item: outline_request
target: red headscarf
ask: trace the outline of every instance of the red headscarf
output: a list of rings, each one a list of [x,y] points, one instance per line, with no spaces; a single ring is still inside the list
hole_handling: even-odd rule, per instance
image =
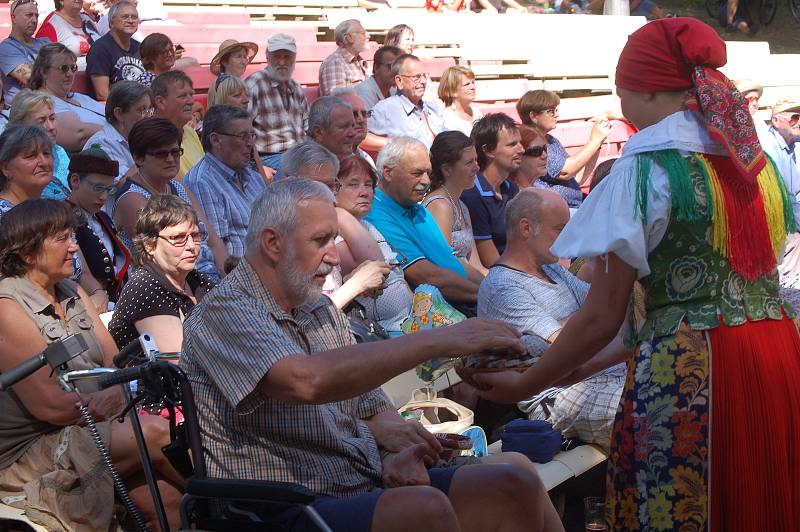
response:
[[[766,159],[760,146],[753,121],[747,109],[747,102],[726,76],[717,70],[727,62],[725,43],[710,26],[694,18],[668,18],[650,22],[629,36],[628,41],[621,53],[616,71],[616,86],[636,92],[649,93],[694,89],[686,105],[704,116],[711,137],[725,147],[740,177],[747,183],[753,184],[766,163]]]

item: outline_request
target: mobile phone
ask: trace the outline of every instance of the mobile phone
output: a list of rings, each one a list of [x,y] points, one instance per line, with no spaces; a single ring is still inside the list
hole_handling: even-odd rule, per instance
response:
[[[183,51],[184,49],[184,47],[180,44],[178,44],[175,48],[176,51]]]

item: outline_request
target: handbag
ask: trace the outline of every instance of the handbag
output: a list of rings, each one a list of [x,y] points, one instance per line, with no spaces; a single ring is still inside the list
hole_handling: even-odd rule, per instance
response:
[[[366,311],[365,307],[359,301],[354,300],[342,310],[348,319],[351,332],[355,338],[357,343],[364,343],[384,340],[389,338],[387,331],[376,321],[370,318]]]
[[[453,433],[460,434],[474,424],[474,415],[471,410],[451,400],[439,397],[434,397],[430,399],[412,399],[397,411],[402,415],[406,412],[410,413],[416,411],[420,412],[419,422],[429,431],[433,433]],[[452,421],[440,421],[439,414],[440,409],[448,411],[457,418]],[[416,417],[407,415],[402,417]]]

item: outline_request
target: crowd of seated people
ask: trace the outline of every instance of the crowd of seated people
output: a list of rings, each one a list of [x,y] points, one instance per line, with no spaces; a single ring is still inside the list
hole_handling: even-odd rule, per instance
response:
[[[358,20],[343,21],[334,31],[337,48],[319,67],[319,96],[312,103],[292,74],[302,49],[290,34],[271,34],[265,44],[266,66],[245,78],[247,67],[259,53],[259,44],[226,39],[211,62],[212,81],[201,124],[193,117],[194,81],[180,66],[168,29],[139,40],[137,2],[114,1],[99,25],[72,0],[60,1],[37,34],[36,2],[16,0],[11,3],[12,33],[0,46],[8,127],[0,136],[0,301],[0,371],[5,371],[52,342],[81,330],[91,341],[90,350],[70,364],[82,368],[109,365],[109,356],[147,331],[163,352],[178,352],[197,397],[210,475],[298,482],[320,495],[314,506],[335,530],[562,530],[561,523],[529,459],[504,453],[476,465],[430,468],[444,449],[420,424],[401,419],[379,386],[433,357],[450,357],[473,351],[520,352],[520,330],[551,340],[585,297],[589,284],[571,276],[546,251],[570,211],[584,199],[580,189],[610,127],[605,117],[597,117],[586,146],[570,156],[556,138],[558,95],[531,90],[517,104],[522,125],[503,113],[482,114],[475,104],[475,73],[463,66],[449,67],[435,86],[414,49],[414,31],[404,24],[392,29],[370,63],[364,57],[371,37]],[[73,407],[50,376],[41,371],[12,394],[0,391],[0,401],[15,407],[0,413],[0,480],[14,477],[13,493],[48,484],[50,450],[64,437],[84,459],[94,451]],[[576,383],[533,399],[530,416],[549,419],[565,435],[606,446],[625,364],[597,374],[590,365],[571,376]],[[89,390],[85,394],[124,477],[136,488],[136,502],[152,521],[153,511],[142,485],[128,426],[108,423],[123,405],[114,393]],[[434,285],[448,303],[468,317],[448,334],[403,334],[401,324],[411,313],[415,288]],[[99,530],[112,520],[110,479],[63,506],[45,489],[41,501],[66,528],[88,512]],[[143,425],[172,521],[183,482],[160,451],[168,436],[164,420],[151,415]],[[347,316],[358,306],[390,339],[379,351],[354,342]],[[307,516],[292,509],[268,517],[288,529],[302,529]],[[578,414],[602,401],[604,419],[584,431]],[[89,95],[74,91],[77,70],[85,70]],[[53,392],[44,404],[34,405],[36,395]],[[113,310],[107,329],[98,315]],[[553,210],[560,221],[545,229]],[[550,400],[547,416],[537,405]],[[75,469],[78,485],[87,471]]]

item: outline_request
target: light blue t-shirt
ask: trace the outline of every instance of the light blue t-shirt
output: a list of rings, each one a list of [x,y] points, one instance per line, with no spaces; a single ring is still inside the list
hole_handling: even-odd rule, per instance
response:
[[[433,216],[422,205],[416,204],[409,208],[403,207],[380,190],[376,189],[371,211],[365,218],[369,222],[385,237],[387,242],[394,250],[403,269],[420,260],[426,259],[439,267],[448,269],[466,278],[466,272],[460,261],[455,257],[453,249],[446,241]]]

